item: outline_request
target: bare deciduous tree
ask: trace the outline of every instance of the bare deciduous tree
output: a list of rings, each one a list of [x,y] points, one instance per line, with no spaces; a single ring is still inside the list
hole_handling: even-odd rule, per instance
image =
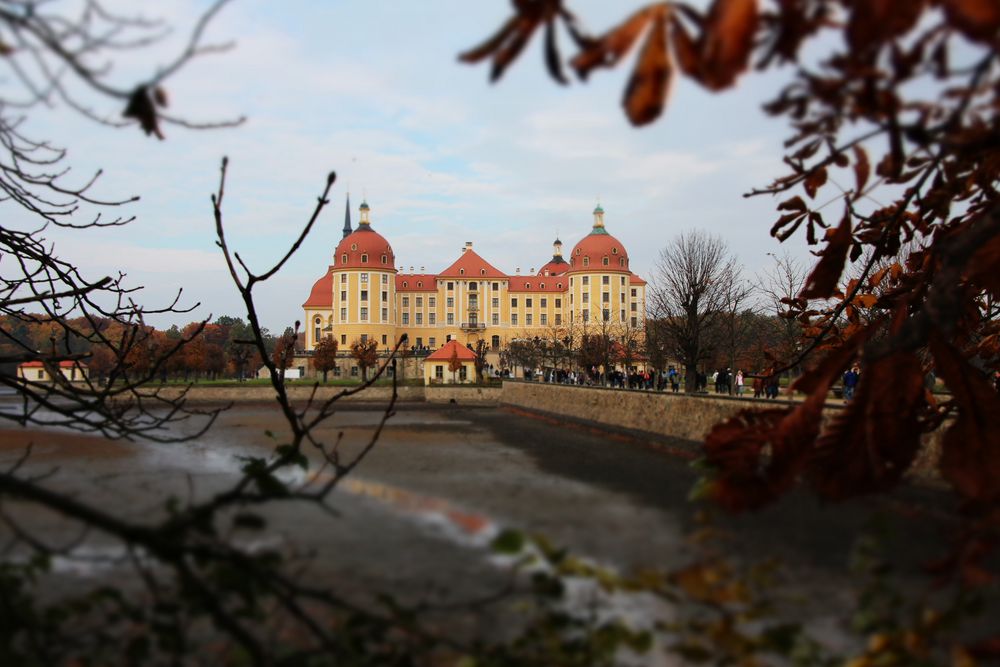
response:
[[[733,281],[739,274],[736,262],[722,239],[700,231],[690,231],[680,235],[661,252],[650,283],[648,300],[652,318],[668,348],[685,368],[685,391],[695,392],[698,366],[711,356],[713,341],[733,294]]]

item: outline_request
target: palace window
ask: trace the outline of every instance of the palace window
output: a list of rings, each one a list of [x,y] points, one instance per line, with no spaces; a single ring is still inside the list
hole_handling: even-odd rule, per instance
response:
[[[583,321],[585,322],[589,322],[589,310],[583,310],[581,313]]]
[[[630,304],[631,311],[633,312],[637,312],[637,303],[634,302]]]
[[[360,300],[363,301],[368,301],[368,290],[361,290],[360,295]]]
[[[547,299],[545,298],[541,298],[540,303],[540,304],[542,308],[546,308],[547,306]]]
[[[341,337],[341,345],[346,345],[347,343],[347,338],[346,334],[342,334]]]
[[[514,314],[511,314],[511,324],[516,326],[518,323],[518,316],[516,313],[512,313]]]
[[[447,285],[447,290],[450,291],[454,290],[454,283],[452,282],[448,282]]]
[[[368,262],[368,255],[366,254],[362,254],[361,257],[361,262],[365,264],[369,263]]]
[[[446,319],[448,325],[453,325],[454,323],[454,314],[452,313],[448,313]]]
[[[443,380],[444,374],[444,365],[435,365],[435,379],[439,380]]]
[[[432,349],[436,348],[436,338],[431,336],[428,340],[428,346],[431,350]]]
[[[367,283],[368,281],[368,272],[364,272],[360,274],[360,279],[361,283]]]
[[[366,334],[362,334],[360,337],[361,344],[362,343],[367,343],[368,339],[368,335]]]
[[[492,316],[492,325],[494,326],[498,326],[499,324],[499,314],[497,313],[493,313]]]
[[[347,311],[349,310],[345,307],[340,309],[340,318],[342,322],[346,322],[348,318]]]
[[[422,313],[418,312],[415,315],[415,324],[417,325],[421,325],[423,324]]]
[[[516,298],[512,298],[511,301],[511,308],[519,306],[518,305],[518,299]]]
[[[637,290],[636,288],[632,288],[631,291],[631,296],[632,298],[636,298],[637,296]]]
[[[620,278],[620,283],[623,287],[625,283],[625,278],[626,277],[622,276]]]
[[[388,283],[388,278],[389,278],[388,274],[382,274],[381,280],[383,285],[387,285]]]
[[[347,278],[348,278],[346,273],[342,273],[344,274],[341,274],[341,278],[340,282],[343,284],[346,284],[347,282]]]
[[[387,291],[382,291],[381,294],[381,298],[382,302],[387,302],[388,300],[388,295]]]
[[[602,295],[602,303],[609,303],[610,301],[610,294],[607,292],[603,292]]]
[[[605,256],[605,257],[602,258],[602,265],[605,266],[609,266],[609,258]]]
[[[555,301],[555,308],[560,308],[562,307],[561,298],[556,298]]]
[[[402,325],[408,325],[409,323],[409,313],[405,312],[403,312],[401,318],[402,316],[402,322],[401,320]]]
[[[602,310],[602,314],[603,320],[604,322],[608,322],[610,319],[610,314],[609,309],[606,308]]]
[[[409,297],[407,296],[403,296],[402,299],[402,307],[406,308],[409,307]]]
[[[625,294],[624,292],[620,292],[619,299],[621,303],[624,303],[625,301]]]
[[[368,320],[368,308],[366,307],[361,307],[360,310],[360,321],[365,322]]]
[[[543,313],[540,316],[540,323],[543,327],[547,325],[547,314]]]
[[[453,308],[454,306],[454,297],[448,296],[450,297],[446,297],[446,307],[449,308]]]
[[[631,317],[631,326],[633,327],[637,327],[637,317]]]
[[[422,308],[423,306],[423,297],[418,296],[416,297],[415,298],[415,304],[417,308]]]
[[[493,297],[491,303],[493,308],[499,308],[499,298],[495,297]]]
[[[554,317],[555,317],[555,322],[554,322],[556,326],[561,326],[562,322],[561,314],[560,313],[556,313]]]
[[[431,296],[429,297],[428,298],[428,304],[429,308],[436,308],[436,297],[432,296]]]
[[[589,285],[589,276],[583,276],[582,279],[582,285]]]
[[[531,308],[533,304],[533,299],[529,297],[525,299],[525,305],[527,308]]]
[[[582,295],[582,302],[585,303],[589,303],[589,293],[585,291]]]
[[[497,282],[493,282],[492,284],[492,288],[494,291],[498,291],[499,289],[499,285]]]
[[[583,266],[589,266],[589,257],[584,257],[583,260]]]
[[[610,276],[606,275],[602,276],[602,284],[605,285],[609,285],[610,283]]]
[[[623,311],[622,309],[620,312],[620,320],[621,322],[625,322],[625,318],[626,318],[624,309]]]
[[[388,309],[384,307],[381,310],[381,319],[383,322],[388,321]]]
[[[432,312],[428,314],[428,324],[431,325],[435,325],[436,323],[436,313]]]
[[[468,283],[468,289],[471,291],[477,291],[478,287],[478,283],[475,281],[473,281]]]
[[[533,318],[531,313],[527,313],[525,318],[525,322],[526,326],[532,326],[533,322]]]
[[[346,301],[347,299],[347,291],[343,289],[340,293],[340,297],[341,301]]]

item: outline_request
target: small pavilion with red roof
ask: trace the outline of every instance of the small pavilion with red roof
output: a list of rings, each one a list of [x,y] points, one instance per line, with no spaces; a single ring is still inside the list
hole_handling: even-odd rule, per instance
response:
[[[476,382],[476,371],[475,364],[477,357],[475,352],[453,339],[426,357],[424,364],[424,372],[425,384],[467,384]],[[451,367],[453,363],[457,366],[453,371]]]

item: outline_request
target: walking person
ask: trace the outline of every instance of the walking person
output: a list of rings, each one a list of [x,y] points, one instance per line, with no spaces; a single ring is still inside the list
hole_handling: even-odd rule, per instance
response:
[[[844,373],[843,380],[843,398],[845,403],[853,399],[859,381],[860,371],[857,365],[853,365],[849,370]]]
[[[744,382],[744,377],[742,369],[738,369],[735,378],[735,392],[737,396],[741,396],[743,392]]]

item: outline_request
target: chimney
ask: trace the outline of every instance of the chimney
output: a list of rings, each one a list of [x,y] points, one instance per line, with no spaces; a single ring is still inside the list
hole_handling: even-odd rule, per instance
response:
[[[516,275],[520,275],[520,271],[521,271],[520,267],[517,267],[516,270]]]
[[[425,267],[423,266],[421,266],[420,269],[421,274],[425,273]]]
[[[532,267],[531,269],[530,267],[529,274],[533,274],[535,273],[535,269]]]
[[[414,268],[415,267],[411,266],[409,268],[409,273],[412,274],[413,274],[414,270]]]
[[[462,249],[463,254],[467,251],[472,249],[473,245],[474,244],[470,241],[466,241],[464,246],[463,251]]]

